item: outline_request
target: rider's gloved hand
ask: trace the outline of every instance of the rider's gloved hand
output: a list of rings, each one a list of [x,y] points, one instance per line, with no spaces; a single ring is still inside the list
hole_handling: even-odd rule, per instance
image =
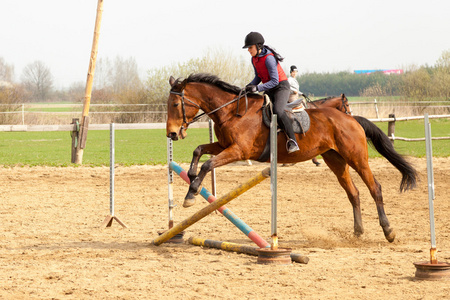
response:
[[[257,93],[258,91],[257,86],[255,85],[250,85],[250,84],[246,86],[245,91],[248,93]]]

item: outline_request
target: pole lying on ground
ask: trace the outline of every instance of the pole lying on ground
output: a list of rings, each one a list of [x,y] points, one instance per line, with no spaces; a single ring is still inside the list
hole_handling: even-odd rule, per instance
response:
[[[237,243],[224,242],[207,239],[196,237],[191,237],[188,241],[190,244],[199,246],[212,248],[219,249],[232,252],[248,254],[249,255],[258,256],[259,254],[257,251],[258,247],[254,247],[246,245],[236,244]],[[309,263],[309,258],[305,256],[299,254],[291,253],[290,256],[292,261],[305,264]]]
[[[242,194],[246,191],[258,184],[265,179],[270,176],[270,168],[266,168],[255,176],[246,182],[226,194],[194,214],[190,217],[179,223],[169,230],[164,233],[154,240],[153,239],[153,244],[160,245],[185,229],[189,227],[208,215],[219,208]]]
[[[85,90],[85,94],[83,110],[79,134],[78,135],[78,143],[76,151],[75,160],[71,163],[82,164],[83,154],[86,143],[89,120],[88,116],[90,103],[96,62],[98,49],[98,42],[100,31],[101,20],[103,11],[103,0],[98,0],[97,8],[97,12],[95,24],[93,41],[90,59]]]
[[[271,245],[259,235],[249,226],[237,216],[229,209],[224,205],[217,210],[221,213],[240,230],[245,234],[257,245],[261,248],[266,248]],[[190,185],[190,181],[185,170],[180,166],[176,163],[172,161],[169,166],[169,169],[175,172],[186,182]],[[209,192],[206,188],[202,187],[200,194],[204,199],[211,203],[217,200],[217,198]]]

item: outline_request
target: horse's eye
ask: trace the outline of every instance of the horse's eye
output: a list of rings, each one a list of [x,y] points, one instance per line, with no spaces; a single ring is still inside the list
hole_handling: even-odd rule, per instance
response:
[[[179,103],[174,103],[173,107],[174,106],[175,107],[179,106]]]

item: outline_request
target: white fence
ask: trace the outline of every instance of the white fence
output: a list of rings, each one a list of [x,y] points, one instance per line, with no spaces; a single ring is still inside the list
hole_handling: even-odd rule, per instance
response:
[[[69,123],[71,119],[81,116],[82,104],[54,104],[26,105],[22,104],[20,110],[0,112],[0,117],[4,114],[13,114],[21,116],[21,122],[10,125],[0,125],[0,132],[29,131],[74,131],[74,125]],[[133,115],[137,115],[144,116],[140,118],[143,122],[136,122],[136,120],[131,120],[132,122],[115,123],[116,129],[165,129],[166,111],[164,105],[158,104],[126,104],[122,105],[118,104],[92,104],[91,107],[96,108],[105,108],[114,109],[126,107],[130,107],[138,111],[90,111],[90,117],[94,120],[93,116],[98,115],[108,115],[113,117],[117,115],[121,115],[122,120],[126,122],[126,116]],[[450,111],[450,105],[427,105],[429,104],[444,103],[440,101],[408,102],[380,102],[375,99],[374,101],[356,102],[349,102],[354,114],[369,117],[365,114],[359,113],[354,109],[359,105],[373,105],[373,110],[376,114],[376,118],[367,118],[373,122],[388,122],[390,128],[388,134],[391,140],[416,141],[424,141],[426,138],[413,138],[397,137],[393,134],[396,121],[403,121],[424,119],[424,116],[415,116],[379,118],[379,105],[389,105],[390,110],[394,107],[411,107],[423,109],[437,108],[446,111]],[[65,124],[49,124],[43,125],[31,124],[27,125],[25,121],[27,114],[50,116],[53,121],[55,115],[61,117]],[[92,120],[88,128],[91,130],[109,130],[110,118],[106,118],[106,121],[96,124]],[[61,108],[73,108],[75,111],[65,112],[56,112],[24,110],[29,107],[35,109],[52,107]],[[190,128],[208,128],[208,122],[198,122],[190,125]],[[145,122],[145,119],[145,115],[152,115],[157,115],[158,122]],[[438,118],[450,118],[450,114],[437,114],[433,115],[429,115],[429,119]],[[448,137],[434,137],[431,139],[450,139],[450,132]]]
[[[50,104],[16,104],[6,105],[0,104],[0,124],[23,125],[38,125],[42,124],[61,125],[67,124],[74,118],[80,118],[83,104]],[[166,120],[166,104],[91,104],[89,113],[91,124],[128,123],[164,123]],[[355,102],[350,102],[350,106],[354,114],[377,119],[392,113],[403,116],[415,116],[427,114],[431,115],[450,114],[450,105],[446,105],[447,101],[423,101],[417,102],[395,101],[377,101],[375,98],[373,101]],[[61,111],[48,111],[51,109],[56,109]]]

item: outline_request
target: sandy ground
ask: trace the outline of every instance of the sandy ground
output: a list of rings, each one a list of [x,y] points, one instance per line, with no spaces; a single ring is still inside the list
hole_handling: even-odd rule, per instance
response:
[[[385,159],[375,159],[370,162],[373,172],[383,188],[386,212],[398,236],[394,243],[387,243],[378,222],[375,205],[362,181],[354,174],[353,178],[361,193],[365,233],[360,239],[353,236],[353,220],[351,206],[331,171],[325,166],[316,167],[309,161],[290,167],[279,167],[279,181],[278,232],[281,245],[310,258],[308,265],[295,263],[285,266],[256,264],[256,257],[184,244],[164,244],[157,246],[150,244],[159,231],[167,228],[167,167],[161,166],[116,167],[116,215],[129,227],[125,229],[115,222],[109,229],[101,226],[109,211],[109,168],[79,168],[21,167],[0,169],[0,299],[312,299],[449,299],[450,281],[416,281],[414,262],[428,260],[430,244],[426,163],[424,159],[411,159],[420,173],[421,182],[416,190],[399,194],[400,174]],[[438,158],[434,160],[436,191],[435,208],[438,260],[450,262],[450,179],[450,158]],[[270,240],[270,186],[267,180],[226,205],[262,236]],[[220,214],[213,213],[186,230],[186,238],[192,236],[251,245],[251,241]],[[250,178],[267,165],[259,164],[250,166],[238,164],[217,169],[217,188],[219,196]],[[175,223],[183,220],[207,204],[200,196],[195,206],[184,210],[181,205],[188,186],[179,178],[175,176]],[[208,180],[204,187],[211,187]]]

